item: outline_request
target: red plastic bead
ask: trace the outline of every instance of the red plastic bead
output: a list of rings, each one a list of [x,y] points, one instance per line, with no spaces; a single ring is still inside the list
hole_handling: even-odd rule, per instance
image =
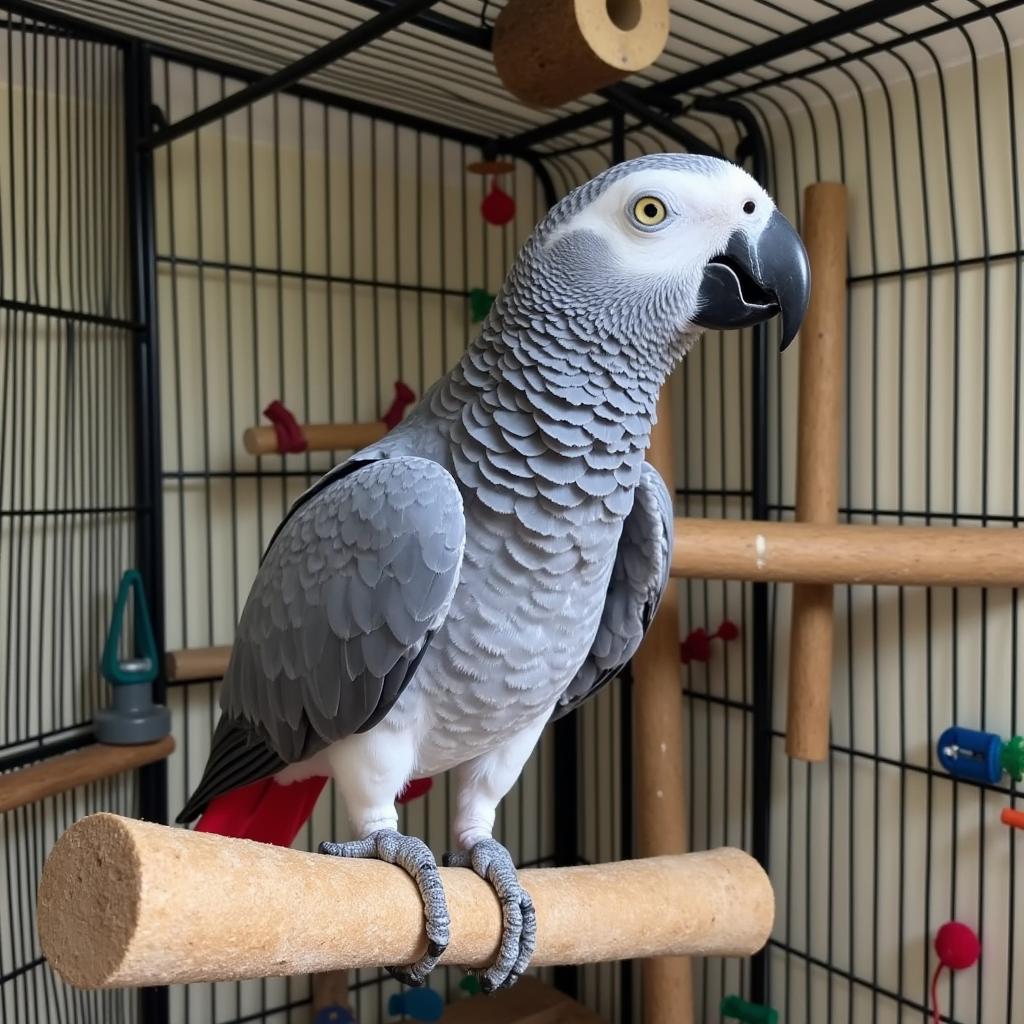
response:
[[[737,625],[730,620],[724,620],[717,631],[717,635],[722,641],[727,642],[731,641],[737,638],[739,634],[739,629]]]
[[[950,921],[940,927],[935,938],[935,949],[942,964],[954,970],[959,970],[971,967],[980,957],[980,941],[974,930],[962,922]]]
[[[491,190],[483,200],[481,206],[481,214],[488,223],[498,226],[508,223],[515,215],[516,209],[514,199],[502,190],[495,179],[492,183]]]

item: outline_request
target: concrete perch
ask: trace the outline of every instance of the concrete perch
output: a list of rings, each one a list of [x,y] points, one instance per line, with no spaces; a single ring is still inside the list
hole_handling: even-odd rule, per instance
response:
[[[58,841],[44,867],[38,895],[38,929],[43,952],[56,972],[72,985],[86,989],[171,984],[309,973],[413,962],[425,949],[422,903],[413,882],[399,868],[375,861],[345,860],[153,824],[101,812],[78,821]],[[763,948],[773,925],[774,899],[770,881],[759,864],[743,851],[727,849],[583,867],[525,870],[520,877],[536,903],[538,918],[537,966],[673,954],[747,956]],[[490,887],[468,869],[441,869],[452,918],[451,944],[441,962],[476,968],[492,962],[500,937],[500,908]]]

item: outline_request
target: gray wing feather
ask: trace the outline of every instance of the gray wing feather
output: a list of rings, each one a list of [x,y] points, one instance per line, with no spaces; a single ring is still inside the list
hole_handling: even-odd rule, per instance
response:
[[[558,718],[577,707],[619,674],[636,652],[656,612],[668,584],[673,542],[673,504],[665,484],[653,466],[643,463],[632,509],[625,520],[599,628],[586,660],[558,702],[553,717]]]
[[[335,741],[362,730],[384,704],[390,709],[430,636],[443,621],[457,585],[465,539],[465,525],[459,488],[444,468],[429,460],[407,456],[368,463],[312,494],[286,521],[266,554],[240,620],[233,657],[220,695],[224,714],[247,722],[286,763],[302,760]]]
[[[241,617],[220,700],[226,727],[218,729],[205,776],[179,820],[195,815],[213,796],[309,757],[335,741],[373,726],[386,715],[413,674],[434,633],[445,619],[457,586],[465,542],[465,524],[461,495],[451,475],[441,465],[423,458],[405,456],[348,464],[305,493],[279,527],[261,563]],[[217,768],[231,762],[230,786],[219,784]],[[243,746],[251,752],[249,777],[238,765]],[[217,748],[217,735],[232,746],[231,756]]]

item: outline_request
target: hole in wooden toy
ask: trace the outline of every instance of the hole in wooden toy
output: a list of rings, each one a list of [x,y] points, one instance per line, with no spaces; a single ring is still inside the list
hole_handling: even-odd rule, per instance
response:
[[[622,31],[630,31],[639,23],[642,11],[642,3],[638,0],[606,0],[607,12],[612,22]]]

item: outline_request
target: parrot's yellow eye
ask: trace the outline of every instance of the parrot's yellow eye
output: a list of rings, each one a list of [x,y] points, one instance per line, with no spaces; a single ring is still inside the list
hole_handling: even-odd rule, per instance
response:
[[[665,220],[667,212],[664,202],[659,198],[652,196],[643,196],[635,201],[633,208],[633,216],[640,225],[647,227],[657,226]]]

